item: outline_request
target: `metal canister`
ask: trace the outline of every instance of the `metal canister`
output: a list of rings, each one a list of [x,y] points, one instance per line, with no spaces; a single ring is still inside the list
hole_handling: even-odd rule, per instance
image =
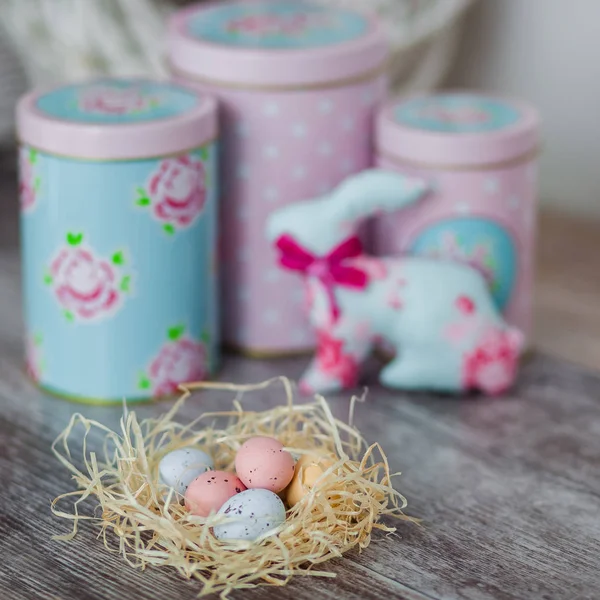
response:
[[[43,389],[71,399],[95,402],[117,402],[175,395],[179,383],[203,379],[217,366],[218,330],[216,257],[217,181],[217,122],[215,101],[178,85],[145,80],[104,79],[34,91],[21,99],[17,112],[20,147],[20,186],[24,300],[28,373]]]

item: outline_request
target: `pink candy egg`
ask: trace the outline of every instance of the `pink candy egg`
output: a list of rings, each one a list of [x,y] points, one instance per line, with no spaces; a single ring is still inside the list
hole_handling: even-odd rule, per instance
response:
[[[267,437],[255,437],[246,441],[238,451],[235,460],[236,473],[248,489],[263,489],[278,493],[285,489],[294,476],[295,462],[291,454],[283,449],[283,445],[275,439]]]
[[[190,513],[197,516],[206,517],[212,512],[217,512],[221,507],[226,502],[235,495],[246,490],[246,486],[235,474],[221,471],[208,471],[195,479],[189,486],[185,494],[185,504]]]

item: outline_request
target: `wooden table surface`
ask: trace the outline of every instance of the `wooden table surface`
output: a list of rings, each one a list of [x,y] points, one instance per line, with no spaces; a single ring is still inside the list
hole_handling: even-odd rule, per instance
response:
[[[355,420],[369,441],[380,441],[390,458],[392,470],[404,472],[396,486],[409,500],[408,514],[424,519],[421,527],[402,522],[396,537],[377,537],[367,550],[330,563],[338,577],[334,580],[300,579],[283,589],[261,589],[233,595],[238,598],[295,599],[336,598],[340,599],[399,598],[418,600],[598,599],[600,593],[600,377],[580,367],[538,352],[523,369],[517,389],[507,399],[458,399],[395,393],[373,386],[366,404],[359,406]],[[186,600],[194,598],[199,587],[168,570],[140,572],[131,568],[117,555],[107,553],[88,525],[71,544],[52,541],[51,536],[65,532],[69,524],[51,517],[49,507],[52,498],[72,488],[70,478],[50,454],[50,444],[76,410],[116,428],[121,409],[78,406],[41,394],[23,375],[17,235],[13,203],[0,212],[0,600]],[[554,263],[542,266],[538,300],[538,346],[591,367],[598,365],[598,306],[593,303],[594,285],[583,277],[597,269],[598,234],[591,235],[578,267],[555,249],[568,246],[564,239],[541,244],[542,261],[547,253]],[[268,362],[229,357],[219,379],[253,383],[281,373],[297,379],[306,361],[297,359]],[[223,404],[224,398],[211,392],[195,396],[185,409],[187,417]],[[275,390],[254,398],[252,408],[267,408],[281,401]],[[8,172],[0,173],[0,200],[14,194]],[[168,403],[137,408],[143,417],[164,412]],[[345,397],[330,398],[335,411],[342,416],[348,408]],[[554,261],[566,271],[560,279]],[[574,261],[578,252],[571,246]]]

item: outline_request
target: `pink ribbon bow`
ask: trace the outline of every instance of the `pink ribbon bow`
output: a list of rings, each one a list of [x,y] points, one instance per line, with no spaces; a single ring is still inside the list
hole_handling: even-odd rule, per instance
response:
[[[334,321],[337,321],[340,315],[340,310],[333,291],[336,285],[357,289],[365,289],[368,284],[368,274],[361,269],[351,266],[344,266],[343,262],[348,259],[357,258],[363,254],[362,244],[359,238],[355,236],[348,239],[340,244],[324,257],[316,256],[301,246],[291,235],[285,234],[277,240],[276,246],[280,252],[279,262],[281,266],[289,270],[300,272],[308,276],[313,276],[319,279],[326,289],[331,308]]]

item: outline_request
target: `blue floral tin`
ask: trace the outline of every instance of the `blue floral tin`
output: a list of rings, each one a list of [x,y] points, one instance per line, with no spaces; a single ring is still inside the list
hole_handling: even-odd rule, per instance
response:
[[[217,292],[217,113],[215,101],[179,85],[143,80],[105,79],[30,93],[20,100],[17,111],[20,152],[20,190],[24,304],[27,372],[42,388],[70,399],[95,402],[135,401],[174,395],[180,384],[204,379],[217,367],[219,342]]]

